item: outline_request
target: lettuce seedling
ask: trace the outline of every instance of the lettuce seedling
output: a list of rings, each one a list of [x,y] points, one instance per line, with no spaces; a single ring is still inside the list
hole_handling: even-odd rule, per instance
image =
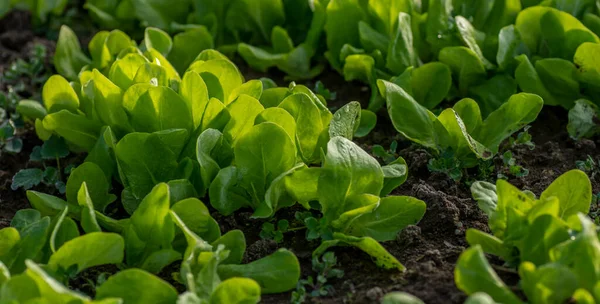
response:
[[[521,303],[520,299],[505,285],[489,264],[484,253],[492,254],[501,257],[510,267],[518,267],[521,282],[520,286],[530,303],[561,303],[571,298],[593,299],[594,291],[598,286],[597,258],[600,253],[600,244],[594,224],[585,215],[589,210],[592,199],[592,191],[590,182],[585,173],[578,170],[572,170],[560,176],[544,191],[538,199],[530,192],[522,192],[505,181],[499,179],[495,186],[485,182],[475,182],[472,187],[472,192],[480,207],[489,217],[489,225],[493,235],[474,229],[467,230],[467,240],[471,247],[460,255],[455,272],[455,279],[457,286],[468,294],[483,292],[489,294],[497,303]]]
[[[489,217],[489,225],[493,235],[474,229],[467,230],[467,241],[472,245],[480,245],[485,252],[499,256],[512,265],[518,265],[519,261],[528,261],[540,266],[550,260],[549,249],[568,238],[570,229],[577,229],[579,224],[576,218],[579,213],[588,214],[592,200],[592,191],[590,182],[586,174],[578,170],[572,170],[560,176],[544,191],[538,199],[530,192],[523,192],[503,180],[498,180],[495,185],[485,182],[477,182],[472,185],[471,190],[480,207]]]
[[[532,94],[522,93],[514,95],[505,103],[483,120],[478,104],[473,99],[464,99],[455,104],[453,108],[446,109],[438,117],[421,105],[404,90],[396,84],[379,79],[378,84],[381,95],[385,96],[388,107],[388,112],[397,131],[410,140],[433,150],[439,153],[451,149],[463,168],[469,168],[477,165],[477,159],[490,159],[498,152],[500,144],[515,132],[535,119],[543,106],[543,100],[538,96]]]

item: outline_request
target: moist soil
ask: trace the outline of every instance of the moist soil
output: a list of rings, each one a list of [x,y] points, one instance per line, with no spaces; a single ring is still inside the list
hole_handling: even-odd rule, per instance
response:
[[[399,155],[405,159],[409,167],[409,179],[392,194],[412,196],[427,202],[427,211],[418,225],[406,227],[393,241],[384,242],[383,246],[407,267],[405,272],[383,270],[375,266],[370,257],[361,251],[350,247],[333,248],[338,260],[338,267],[346,273],[343,278],[329,280],[333,288],[328,296],[309,298],[307,302],[320,303],[377,303],[384,294],[393,291],[404,291],[419,297],[426,303],[462,303],[466,296],[455,287],[453,274],[456,261],[460,254],[468,245],[465,240],[465,229],[474,228],[487,231],[487,219],[471,197],[468,182],[456,182],[443,174],[429,172],[427,165],[433,154],[401,138],[391,124],[384,109],[378,113],[377,127],[365,138],[355,139],[368,152],[376,143],[387,148],[393,140],[398,141]],[[518,146],[510,149],[518,163],[529,170],[529,175],[522,178],[509,178],[509,182],[522,189],[530,190],[538,195],[559,175],[576,167],[576,161],[592,157],[596,160],[600,159],[596,146],[600,144],[600,139],[573,141],[566,132],[567,113],[564,109],[545,107],[529,130],[536,148]],[[319,244],[315,241],[307,241],[303,230],[286,233],[282,243],[260,239],[259,234],[263,221],[250,219],[251,211],[243,210],[227,218],[215,212],[211,213],[220,225],[223,233],[237,228],[245,233],[248,246],[244,262],[251,262],[274,252],[279,248],[288,248],[295,253],[301,264],[302,278],[316,275],[311,268],[311,253]],[[30,207],[23,190],[12,191],[10,187],[12,176],[21,169],[41,165],[29,162],[29,155],[34,146],[41,144],[31,126],[19,131],[24,142],[23,152],[16,154],[3,153],[0,157],[0,228],[8,226],[16,211]],[[29,14],[18,12],[10,14],[0,21],[0,72],[17,58],[25,58],[35,43],[47,45],[50,57],[56,43],[35,35],[29,24]],[[337,92],[337,98],[328,105],[335,109],[350,101],[356,100],[366,107],[370,94],[368,87],[358,82],[347,82],[335,71],[327,70],[319,78],[331,92]],[[102,273],[115,273],[117,267],[105,266],[90,269],[69,282],[70,287],[93,295],[95,282]],[[280,72],[259,73],[251,70],[239,60],[235,60],[247,79],[270,77],[282,86],[289,83]],[[495,270],[508,285],[517,289],[518,277],[513,270],[503,268],[501,262],[492,258]],[[288,303],[292,295],[288,293],[262,296],[262,303]],[[181,291],[184,287],[173,279],[172,273],[177,271],[177,265],[172,265],[159,275]],[[276,219],[288,219],[294,227],[294,213],[301,210],[295,207],[282,210],[276,214]],[[497,173],[506,171],[500,158],[494,158],[495,173],[485,178],[493,182]],[[600,183],[594,175],[592,183],[594,193],[600,192]],[[315,81],[297,81],[314,89]],[[599,206],[592,206],[592,213],[597,212]],[[43,187],[35,190],[49,191]]]

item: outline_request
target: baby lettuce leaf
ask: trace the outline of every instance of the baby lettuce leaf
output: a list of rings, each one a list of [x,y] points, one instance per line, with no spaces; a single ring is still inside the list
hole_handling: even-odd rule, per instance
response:
[[[111,298],[119,298],[128,303],[146,303],[151,302],[165,304],[177,302],[177,293],[176,289],[166,282],[159,278],[141,269],[126,269],[110,277],[100,286],[96,289],[96,298],[99,300]]]
[[[55,271],[68,269],[75,264],[77,273],[78,273],[88,268],[101,265],[112,264],[117,264],[122,262],[124,254],[124,240],[120,235],[113,233],[93,232],[73,239],[63,244],[50,258],[47,266]]]
[[[458,288],[470,295],[479,292],[484,292],[491,296],[496,301],[503,303],[522,303],[519,299],[501,280],[488,262],[480,246],[474,246],[464,251],[460,256],[454,273],[455,277],[455,282]]]
[[[91,63],[91,61],[83,52],[78,39],[74,32],[67,26],[63,25],[61,27],[54,57],[54,65],[59,73],[60,74],[71,80],[77,80],[79,73],[84,66]]]
[[[294,254],[285,249],[279,249],[278,251],[266,257],[248,264],[238,265],[219,265],[218,270],[219,277],[226,280],[235,277],[246,277],[254,280],[260,285],[262,294],[268,294],[288,291],[295,288],[300,276],[300,269],[298,261]]]

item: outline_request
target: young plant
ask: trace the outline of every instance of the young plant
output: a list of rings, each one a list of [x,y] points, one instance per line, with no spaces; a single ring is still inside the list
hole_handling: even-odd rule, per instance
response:
[[[520,145],[524,145],[528,147],[530,151],[535,149],[535,143],[532,142],[532,138],[531,133],[530,135],[528,131],[532,127],[528,125],[523,128],[523,131],[519,132],[516,138],[514,137],[510,137],[509,140],[509,148],[513,148]]]
[[[399,86],[390,82],[380,80],[378,83],[380,92],[386,98],[389,114],[395,129],[408,139],[442,154],[449,150],[454,153],[454,157],[462,168],[470,168],[477,165],[479,159],[487,160],[497,154],[501,143],[520,128],[535,120],[543,105],[542,99],[538,96],[532,94],[522,93],[514,95],[505,103],[483,120],[477,103],[471,99],[462,99],[452,108],[446,109],[438,117],[418,103]],[[452,166],[440,166],[444,168],[452,168]]]
[[[578,170],[572,170],[560,176],[537,198],[532,193],[522,192],[505,181],[499,179],[495,186],[486,182],[478,182],[472,185],[472,192],[480,207],[489,217],[489,226],[493,235],[474,229],[467,229],[467,241],[472,247],[461,254],[455,272],[456,285],[468,294],[479,292],[486,292],[498,303],[521,303],[520,299],[501,281],[486,259],[484,253],[495,255],[501,258],[511,267],[518,267],[522,289],[530,303],[562,303],[572,297],[591,299],[594,291],[598,284],[598,273],[594,270],[595,258],[600,252],[600,244],[594,224],[585,215],[589,211],[592,198],[591,184],[586,174]]]
[[[516,160],[515,160],[511,151],[506,151],[502,156],[502,160],[504,165],[504,169],[508,172],[509,175],[516,177],[524,177],[529,174],[529,170],[521,166],[516,164]],[[502,173],[498,173],[498,179],[509,179],[506,175]]]
[[[383,160],[383,162],[387,164],[391,163],[397,159],[398,158],[397,151],[398,144],[396,140],[394,140],[390,145],[389,149],[387,151],[383,146],[379,145],[373,145],[372,150],[372,154],[377,157]]]
[[[320,256],[333,246],[356,246],[372,256],[380,267],[392,269],[404,270],[404,266],[386,251],[378,242],[395,239],[398,232],[408,225],[418,223],[425,211],[425,203],[412,197],[402,196],[386,196],[406,180],[406,164],[402,161],[382,167],[376,160],[347,138],[340,136],[335,136],[330,139],[322,167],[304,168],[285,178],[288,194],[305,206],[316,206],[310,201],[316,201],[323,216],[321,220],[310,217],[305,217],[305,222],[313,227],[307,231],[309,237],[323,236],[322,244],[313,253],[314,258]],[[333,232],[331,240],[328,236],[327,230]]]
[[[25,123],[24,117],[26,113],[22,113],[21,109],[18,105],[19,101],[26,98],[31,99],[24,102],[31,104],[35,109],[44,109],[36,100],[40,97],[35,95],[39,88],[46,80],[49,76],[45,64],[47,50],[44,45],[36,44],[31,53],[29,59],[25,60],[19,59],[14,62],[5,70],[1,76],[3,80],[3,86],[6,86],[6,92],[0,92],[0,156],[2,152],[17,153],[21,151],[23,144],[22,140],[19,136],[19,129],[23,128]]]
[[[307,279],[299,280],[297,288],[292,294],[291,303],[304,303],[308,297],[312,298],[328,296],[334,292],[333,287],[328,284],[328,280],[336,278],[339,279],[344,276],[344,272],[340,269],[336,269],[337,264],[337,260],[333,252],[326,252],[319,260],[319,257],[313,257],[312,266],[313,271],[317,273],[316,279],[309,275]]]
[[[336,100],[337,96],[337,92],[332,92],[328,89],[325,86],[319,79],[315,84],[314,92],[319,95],[323,97],[326,100],[332,101]]]
[[[539,261],[544,262],[548,260],[547,252],[541,252],[535,243],[526,241],[536,239],[546,230],[538,230],[549,226],[568,230],[568,228],[577,229],[575,217],[579,213],[588,214],[592,198],[592,193],[590,181],[586,174],[578,170],[572,170],[560,176],[537,199],[532,192],[522,192],[504,180],[498,179],[495,185],[485,182],[476,182],[471,186],[471,190],[480,207],[489,217],[489,225],[493,235],[474,229],[467,230],[467,241],[472,245],[481,245],[484,251],[501,257],[508,263],[513,264],[519,261]],[[551,248],[550,244],[546,244],[544,248]],[[538,216],[544,218],[537,221]]]
[[[593,180],[600,171],[600,167],[599,167],[597,162],[589,155],[588,156],[585,160],[579,160],[575,163],[577,168],[582,171],[586,172],[590,177]]]
[[[289,226],[289,222],[286,220],[278,220],[277,223],[277,228],[273,223],[267,222],[263,223],[261,231],[259,235],[262,239],[266,239],[273,240],[278,243],[282,242],[284,237],[284,233],[288,232]]]
[[[41,184],[54,188],[60,193],[64,194],[66,190],[66,185],[65,181],[71,172],[72,167],[65,167],[63,171],[60,161],[69,155],[69,150],[64,140],[57,136],[52,136],[40,146],[35,146],[30,156],[30,162],[42,162],[44,169],[34,168],[22,169],[15,174],[12,179],[11,189],[16,190],[20,188],[27,190],[31,189]],[[56,166],[47,165],[47,161],[54,161]]]

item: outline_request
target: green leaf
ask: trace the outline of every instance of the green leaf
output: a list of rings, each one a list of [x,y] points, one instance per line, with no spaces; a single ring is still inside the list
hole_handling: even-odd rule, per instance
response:
[[[522,93],[514,95],[505,103],[499,108],[488,116],[480,127],[476,131],[473,138],[481,142],[486,147],[490,149],[493,153],[497,153],[500,145],[504,140],[523,127],[536,119],[543,106],[544,101],[538,96],[532,94]]]
[[[469,228],[466,232],[466,239],[469,245],[473,246],[477,245],[481,247],[482,251],[489,254],[493,254],[497,256],[506,260],[510,259],[510,252],[508,252],[504,243],[498,238],[494,236],[473,228]]]
[[[290,113],[295,120],[296,124],[296,138],[294,139],[298,146],[297,148],[301,157],[307,162],[313,163],[320,153],[319,140],[321,135],[326,129],[326,125],[325,121],[329,122],[331,114],[328,110],[324,113],[320,110],[318,105],[306,94],[302,92],[295,92],[281,101],[278,106]]]
[[[185,32],[179,33],[173,37],[173,46],[167,58],[171,62],[178,72],[182,75],[190,64],[191,64],[201,51],[214,48],[213,37],[204,26],[200,26],[200,27],[187,30]],[[194,43],[189,43],[190,41],[194,41]]]
[[[178,94],[171,89],[166,87],[151,87],[136,100],[125,99],[123,105],[130,116],[131,123],[135,130],[142,132],[152,132],[161,131],[169,129],[184,129],[191,132],[193,128],[193,122],[188,105]]]
[[[126,90],[134,84],[134,80],[138,72],[148,61],[145,57],[137,53],[132,53],[126,55],[123,57],[116,60],[112,65],[109,70],[108,77],[115,85],[119,86],[122,90]]]
[[[526,55],[520,55],[515,58],[519,63],[516,69],[515,74],[515,78],[520,89],[524,92],[536,94],[540,96],[543,100],[546,105],[561,105],[560,101],[557,100],[548,90],[540,78],[537,72],[531,63]]]
[[[569,239],[569,228],[566,223],[551,215],[544,214],[537,217],[530,226],[525,237],[520,251],[521,261],[527,261],[540,266],[549,262],[550,262],[550,249],[551,249],[558,244]]]
[[[240,181],[241,186],[253,197],[262,201],[264,198],[266,190],[270,186],[274,179],[294,166],[296,162],[296,148],[292,140],[281,127],[273,123],[266,122],[252,127],[234,146],[235,163],[242,174]],[[258,202],[253,203],[257,206]]]
[[[596,227],[592,221],[582,214],[578,214],[578,218],[582,228],[580,233],[571,239],[552,248],[550,254],[551,260],[561,265],[569,265],[569,269],[574,272],[579,282],[578,286],[591,290],[594,288],[595,284],[600,276],[600,266],[598,262],[600,257],[600,242],[597,236]]]
[[[360,123],[361,117],[361,107],[360,102],[354,101],[348,103],[339,109],[334,113],[333,117],[329,126],[329,137],[332,138],[339,136],[352,140],[354,134],[358,129]]]
[[[109,279],[96,289],[96,299],[101,300],[111,298],[121,298],[124,303],[140,304],[145,303],[169,304],[177,301],[177,291],[168,283],[149,273],[139,269],[128,269],[111,276]]]
[[[280,249],[272,254],[259,260],[243,265],[219,265],[218,269],[218,273],[221,278],[225,280],[235,277],[243,277],[252,279],[260,285],[262,294],[267,294],[278,293],[288,291],[295,288],[300,276],[300,269],[298,261],[295,255],[291,252],[285,249]]]
[[[243,260],[246,248],[246,242],[244,234],[241,230],[231,230],[210,244],[213,248],[217,248],[221,245],[224,245],[229,252],[229,256],[220,263],[222,264],[240,264]]]
[[[21,187],[26,190],[28,190],[38,185],[42,182],[43,176],[43,170],[35,168],[29,169],[23,169],[19,171],[13,176],[12,180],[11,189],[16,190]]]
[[[416,225],[424,215],[426,207],[424,202],[415,198],[406,196],[391,196],[382,198],[378,207],[373,212],[363,215],[353,222],[349,227],[348,234],[360,237],[367,236],[379,241],[386,241],[396,239],[398,233],[408,225]]]
[[[171,180],[177,167],[177,159],[188,133],[184,130],[168,130],[150,134],[146,133],[130,133],[120,140],[115,149],[115,153],[120,169],[122,176],[121,178],[124,185],[129,188],[134,199],[139,202],[145,195],[149,193],[156,184]],[[123,204],[128,212],[132,213],[139,203],[135,203],[131,205]],[[171,144],[176,145],[171,150]]]
[[[218,239],[222,235],[218,224],[211,216],[206,206],[199,200],[195,198],[188,198],[175,203],[171,208],[171,210],[176,213],[189,229],[206,241],[210,243]]]
[[[428,15],[425,24],[425,39],[432,47],[432,52],[435,54],[445,47],[461,44],[456,35],[452,18],[452,5],[453,1],[447,0],[433,0],[428,6]]]
[[[104,69],[110,65],[113,59],[106,45],[106,40],[109,35],[109,31],[100,31],[92,38],[88,45],[88,49],[92,58],[93,66],[98,69]]]
[[[523,288],[529,300],[536,303],[560,303],[569,300],[577,288],[578,284],[577,278],[567,266],[558,264],[546,264],[537,268],[533,263],[525,262],[519,266],[519,275],[521,276]]]
[[[74,113],[76,113],[79,107],[79,99],[76,93],[67,80],[63,77],[59,75],[53,75],[45,82],[42,92],[42,97],[46,108],[49,113],[57,112],[64,109]]]
[[[255,280],[244,278],[231,278],[221,282],[213,292],[210,298],[210,304],[229,303],[257,303],[260,301],[261,289],[259,284]]]
[[[376,265],[385,269],[393,269],[401,271],[405,271],[405,267],[378,242],[372,238],[368,237],[356,237],[350,236],[340,233],[334,233],[334,240],[330,241],[324,241],[313,253],[313,257],[317,257],[323,254],[329,247],[340,245],[347,245],[356,247],[369,255],[373,258]]]
[[[522,303],[517,296],[512,293],[509,288],[505,285],[492,268],[488,262],[480,246],[477,245],[466,250],[459,257],[454,273],[456,286],[469,295],[479,292],[484,292],[490,295],[495,301],[503,303]]]
[[[25,261],[29,259],[36,259],[36,257],[41,256],[41,252],[45,245],[48,239],[50,224],[50,218],[44,217],[38,221],[32,223],[19,231],[20,236],[20,240],[14,249],[12,249],[7,259],[12,262],[7,264],[10,270],[10,272],[15,274],[20,273],[25,270]],[[3,261],[5,261],[6,257],[3,257]]]
[[[298,163],[292,168],[276,177],[269,186],[265,194],[265,200],[260,203],[252,216],[254,218],[267,218],[272,216],[279,209],[293,205],[296,201],[289,195],[287,184],[291,176],[297,171],[307,168],[304,163]],[[316,182],[316,180],[312,180],[310,181]]]
[[[100,167],[103,171],[106,177],[107,181],[112,179],[114,173],[117,172],[117,166],[114,154],[114,147],[116,146],[117,140],[115,135],[110,127],[106,127],[102,132],[97,142],[91,150],[83,162],[89,162],[94,163]]]
[[[402,73],[407,67],[419,65],[419,59],[414,49],[412,41],[413,41],[413,36],[411,28],[411,16],[404,12],[400,12],[398,16],[397,29],[396,27],[394,37],[387,50],[386,67],[387,68],[397,75]]]
[[[513,95],[517,93],[517,82],[512,77],[505,74],[498,74],[479,85],[473,86],[469,89],[469,93],[477,102],[481,110],[481,115],[484,119],[491,113],[496,110],[506,102]]]
[[[477,181],[472,184],[470,189],[473,198],[477,201],[479,208],[483,211],[490,217],[494,214],[497,204],[498,200],[498,196],[496,193],[496,185],[483,181]]]
[[[174,226],[170,216],[169,189],[166,183],[159,183],[152,190],[142,201],[131,217],[131,222],[129,227],[125,234],[125,241],[127,253],[127,263],[131,265],[141,264],[151,254],[162,249],[170,249],[174,236]]]
[[[362,109],[361,112],[360,116],[361,118],[358,127],[355,132],[353,137],[364,137],[368,135],[375,127],[377,123],[377,117],[375,113],[369,110]]]
[[[546,58],[535,61],[535,68],[541,80],[552,95],[558,100],[563,107],[570,108],[573,106],[573,102],[580,96],[580,88],[577,78],[576,80],[578,70],[574,64],[567,60],[556,58]],[[559,69],[562,73],[556,73]]]
[[[227,216],[231,214],[235,211],[245,206],[252,206],[246,190],[240,187],[239,175],[240,173],[237,167],[233,166],[229,166],[220,170],[210,186],[209,191],[210,202],[212,206],[222,214]]]
[[[572,170],[563,174],[555,180],[552,183],[540,196],[541,201],[553,196],[559,198],[560,208],[560,217],[565,220],[570,216],[578,214],[580,212],[586,214],[588,213],[592,199],[592,190],[590,181],[586,174],[579,170]]]
[[[44,216],[51,216],[57,214],[63,210],[67,206],[67,202],[57,197],[50,195],[30,190],[26,192],[26,194],[30,204],[36,209]]]
[[[70,290],[44,271],[43,269],[34,262],[30,260],[26,261],[27,269],[25,275],[29,277],[39,289],[40,297],[44,299],[51,299],[57,303],[82,302],[90,301],[90,299],[86,296]]]
[[[92,200],[89,193],[86,182],[83,182],[78,192],[77,199],[79,205],[82,209],[81,216],[81,225],[83,229],[86,233],[96,232],[100,232],[102,231],[97,221],[95,212]]]
[[[474,51],[468,48],[460,46],[461,47],[447,47],[441,50],[439,54],[439,61],[449,66],[453,74],[457,79],[459,89],[462,95],[466,95],[470,87],[479,83],[481,79],[485,79],[486,75],[486,72],[484,64]]]
[[[64,244],[71,240],[76,238],[80,236],[77,224],[70,218],[66,217],[69,210],[66,206],[62,213],[54,217],[51,223],[53,227],[50,235],[49,244],[50,251],[53,253]]]
[[[209,97],[207,85],[197,72],[190,71],[184,74],[180,89],[180,94],[182,98],[186,103],[190,112],[192,113],[193,125],[194,130],[198,129],[202,125],[206,110],[209,104]]]
[[[47,115],[43,120],[43,128],[59,135],[69,142],[74,144],[76,146],[88,151],[94,146],[97,141],[102,125],[95,121],[90,120],[82,116],[74,114],[66,110],[61,110],[61,111]]]
[[[600,131],[598,114],[600,112],[597,106],[590,101],[583,99],[575,100],[575,106],[570,110],[568,115],[569,121],[567,128],[570,136],[575,139],[579,139],[583,137],[590,137]]]
[[[290,113],[285,110],[281,108],[276,107],[272,107],[264,110],[257,115],[255,120],[255,124],[261,124],[259,123],[269,122],[274,123],[278,125],[284,129],[291,139],[296,139],[296,131],[297,127],[296,122],[294,118]]]
[[[328,222],[334,221],[345,212],[355,208],[347,198],[357,195],[362,195],[367,194],[378,195],[383,187],[383,172],[378,162],[367,153],[351,141],[343,137],[338,136],[331,139],[327,146],[327,152],[319,179],[318,188],[319,202],[321,203],[324,216]]]
[[[10,253],[14,248],[18,248],[20,240],[21,240],[18,228],[11,227],[7,227],[0,230],[0,261],[4,264],[1,264],[5,267],[10,267],[12,262],[15,257]]]
[[[223,90],[222,95],[210,97],[215,97],[224,102],[229,100],[229,97],[235,88],[239,87],[244,81],[243,77],[237,67],[230,61],[226,59],[216,59],[203,62],[195,61],[200,64],[193,65],[188,69],[197,72],[207,82],[208,82],[206,78],[211,76],[217,79]]]
[[[67,269],[76,264],[78,273],[88,268],[101,265],[112,264],[117,264],[122,262],[124,254],[124,239],[119,235],[114,233],[92,232],[68,241],[55,252],[51,257],[48,263],[49,267],[56,268]]]
[[[144,43],[147,50],[154,49],[161,53],[165,57],[169,54],[173,46],[173,42],[169,34],[158,28],[146,27],[144,34]]]
[[[41,214],[38,210],[30,209],[23,209],[17,211],[14,216],[10,223],[10,226],[17,229],[21,231],[28,226],[40,220],[41,218]]]
[[[465,302],[465,304],[497,304],[488,294],[481,292],[477,292],[469,296]]]
[[[47,111],[43,105],[39,101],[31,100],[20,100],[16,108],[16,110],[22,117],[30,119],[34,121],[37,119],[43,119],[47,115]]]
[[[387,294],[381,299],[381,304],[423,304],[425,303],[416,297],[404,292],[391,292]]]
[[[62,75],[71,80],[76,80],[81,69],[86,65],[90,64],[91,60],[81,51],[81,46],[75,33],[67,26],[63,25],[60,30],[59,36],[53,61],[57,71]]]
[[[90,198],[94,205],[94,209],[103,212],[106,206],[111,203],[117,198],[113,195],[108,193],[111,186],[108,182],[104,173],[97,164],[89,162],[84,162],[72,171],[66,185],[66,193],[67,201],[71,204],[77,205],[78,199],[78,193],[83,183],[86,183]]]
[[[452,83],[452,77],[450,68],[445,64],[438,62],[430,62],[412,70],[411,79],[410,81],[412,90],[411,95],[422,105],[428,109],[433,109],[443,101],[449,93]]]
[[[511,24],[501,29],[498,38],[498,51],[496,57],[496,61],[501,71],[502,70],[512,72],[516,67],[517,63],[514,57],[524,54],[530,53],[521,36],[521,33]]]
[[[600,49],[596,43],[585,42],[578,47],[575,53],[573,60],[574,64],[579,67],[578,71],[579,71],[578,77],[580,81],[594,88],[600,88],[600,65],[593,59],[600,53]]]
[[[227,109],[231,115],[231,118],[225,127],[223,133],[229,141],[233,144],[251,129],[254,124],[257,115],[264,110],[264,108],[257,99],[254,98],[247,95],[243,95],[227,106]]]
[[[434,126],[434,122],[436,118],[434,114],[430,112],[411,97],[404,89],[393,83],[382,80],[378,80],[378,87],[381,95],[385,97],[388,107],[388,112],[395,128],[399,132],[405,137],[422,145],[433,149],[437,149],[436,138]]]
[[[381,166],[384,174],[384,184],[383,188],[380,193],[380,196],[386,196],[399,186],[403,184],[406,180],[408,176],[408,169],[407,165],[405,161],[401,156],[399,158],[388,164],[389,165]]]
[[[45,141],[41,148],[40,152],[42,159],[54,160],[68,156],[69,152],[68,148],[63,138],[61,138],[53,134],[47,141]]]
[[[473,51],[485,68],[487,70],[496,67],[485,58],[481,49],[477,41],[477,35],[479,34],[473,26],[468,20],[461,16],[456,16],[455,20],[458,31],[461,39],[468,48]]]
[[[326,12],[327,17],[324,29],[327,39],[327,50],[326,57],[334,69],[340,70],[342,67],[340,60],[340,54],[342,47],[346,44],[355,45],[360,45],[358,26],[359,21],[366,21],[367,17],[360,5],[358,0],[333,0],[327,5]]]

